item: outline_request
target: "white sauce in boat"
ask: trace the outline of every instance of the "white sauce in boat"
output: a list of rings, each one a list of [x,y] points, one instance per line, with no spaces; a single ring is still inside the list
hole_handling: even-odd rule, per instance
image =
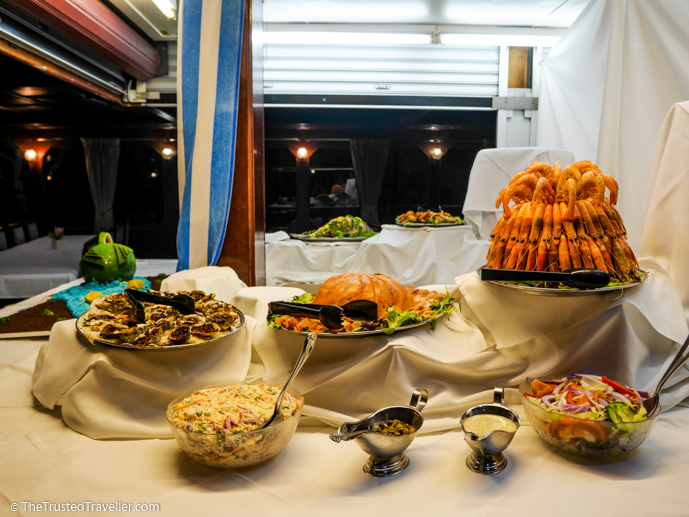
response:
[[[494,414],[478,414],[469,417],[463,421],[463,426],[464,430],[475,434],[480,438],[484,437],[496,430],[511,432],[514,432],[518,429],[516,423],[509,419],[500,415]]]

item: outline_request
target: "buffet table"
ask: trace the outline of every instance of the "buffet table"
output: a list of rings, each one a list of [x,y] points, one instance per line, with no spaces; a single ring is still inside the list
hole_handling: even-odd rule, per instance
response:
[[[469,225],[434,227],[405,227],[397,225],[382,225],[381,233],[360,242],[308,242],[292,239],[283,231],[266,236],[266,270],[275,285],[304,284],[321,284],[332,275],[343,273],[382,273],[397,279],[405,285],[412,284],[416,285],[452,283],[456,275],[475,270],[484,263],[490,243],[476,239]]]
[[[652,259],[639,259],[649,276],[642,285],[606,294],[550,298],[480,281],[475,271],[458,276],[452,284],[428,287],[449,290],[458,310],[439,320],[434,332],[428,325],[395,333],[361,338],[317,338],[316,347],[294,384],[306,396],[303,417],[295,437],[275,459],[243,470],[217,470],[194,463],[170,437],[161,408],[175,393],[227,376],[284,381],[301,346],[304,337],[265,327],[266,301],[289,298],[300,290],[283,287],[236,287],[232,302],[247,314],[243,330],[195,357],[181,351],[153,352],[92,345],[76,340],[72,321],[57,322],[49,339],[19,339],[0,341],[0,415],[6,424],[0,431],[0,504],[4,513],[15,502],[21,515],[33,512],[29,503],[71,503],[153,504],[167,516],[241,507],[258,514],[345,515],[362,512],[406,511],[423,515],[461,511],[463,515],[533,515],[537,508],[557,509],[558,515],[581,515],[581,504],[571,505],[567,494],[586,494],[587,512],[596,515],[687,515],[682,489],[688,481],[689,444],[685,440],[689,411],[682,403],[689,395],[689,371],[685,366],[672,378],[661,400],[664,411],[646,442],[623,461],[603,462],[570,457],[549,448],[528,425],[514,387],[526,376],[581,372],[602,373],[644,390],[653,387],[688,330],[679,297],[666,272]],[[334,443],[327,437],[338,423],[357,419],[387,405],[405,405],[414,387],[428,388],[429,401],[423,412],[427,420],[407,452],[411,467],[392,478],[370,478],[361,471],[368,456],[353,442]],[[508,469],[492,477],[470,473],[464,462],[470,450],[457,427],[460,416],[469,406],[491,402],[493,386],[508,386],[506,403],[522,416],[522,425],[507,451]],[[166,289],[191,282],[189,271],[166,278]],[[0,317],[10,313],[11,307],[0,310]]]
[[[42,237],[0,252],[0,298],[27,298],[79,278],[78,270],[84,244],[93,237],[90,235],[68,235],[59,240],[61,248],[52,248],[52,238]]]

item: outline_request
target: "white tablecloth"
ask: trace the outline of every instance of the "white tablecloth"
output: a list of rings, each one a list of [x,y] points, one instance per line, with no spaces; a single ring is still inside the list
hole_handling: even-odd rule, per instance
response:
[[[666,269],[676,285],[685,310],[687,321],[689,321],[689,272],[687,268],[689,253],[689,224],[686,218],[686,207],[689,196],[689,101],[675,104],[667,115],[660,132],[656,148],[652,175],[649,185],[643,221],[643,228],[640,251],[643,255],[655,257],[662,266]]]
[[[455,429],[433,434],[421,433],[406,451],[411,467],[394,478],[370,478],[361,471],[368,456],[352,442],[334,443],[326,436],[333,428],[300,427],[284,451],[267,463],[240,470],[217,470],[200,465],[182,453],[174,439],[93,440],[66,427],[60,410],[41,409],[30,394],[37,353],[45,339],[0,341],[0,441],[0,515],[59,514],[33,505],[74,503],[87,515],[99,513],[93,504],[145,504],[162,515],[183,515],[216,512],[218,508],[245,508],[258,515],[347,516],[357,513],[379,513],[401,508],[407,513],[422,515],[450,515],[460,510],[465,516],[530,515],[547,510],[563,516],[580,516],[584,504],[589,515],[684,516],[687,510],[683,489],[689,482],[688,408],[678,406],[664,411],[646,442],[621,462],[593,462],[560,454],[546,445],[530,427],[512,390],[506,402],[522,416],[522,425],[506,452],[508,469],[492,477],[473,474],[464,464],[470,451],[456,427],[464,405],[456,405],[447,415]],[[675,321],[678,299],[662,270],[655,270],[645,285],[628,292],[619,300],[593,298],[586,312],[600,332],[571,332],[559,354],[559,335],[523,342],[519,351],[510,343],[496,316],[516,303],[497,286],[478,284],[474,274],[458,279],[456,293],[467,312],[439,325],[435,335],[426,330],[413,330],[388,338],[332,340],[320,339],[304,373],[302,385],[339,380],[344,391],[329,393],[340,400],[356,399],[362,406],[349,408],[353,414],[381,404],[408,403],[409,387],[418,383],[428,387],[432,397],[424,410],[429,428],[436,418],[435,411],[452,398],[436,390],[439,385],[461,383],[455,390],[475,393],[474,400],[483,403],[492,400],[484,387],[516,378],[530,369],[525,360],[540,362],[544,370],[585,363],[623,373],[640,344],[648,344],[647,352],[660,356],[667,340],[686,331],[683,318]],[[555,329],[567,318],[551,322],[553,315],[565,311],[561,305],[542,315],[536,305],[549,305],[542,297],[522,295],[523,304],[534,304],[530,321],[542,316]],[[184,380],[185,368],[166,359],[170,379]],[[307,404],[330,404],[317,389],[306,395]],[[296,338],[276,360],[290,359],[302,339]],[[377,390],[388,383],[403,387],[401,401],[393,389]],[[362,365],[353,376],[346,370],[361,357]],[[456,359],[431,369],[434,359]],[[480,317],[493,302],[496,315]],[[653,310],[647,305],[661,303],[667,310],[664,317],[662,308]],[[573,339],[578,338],[583,352],[577,352]],[[272,297],[263,287],[257,297]],[[567,300],[570,310],[582,300]],[[255,334],[253,344],[267,341]],[[491,340],[488,330],[502,336]],[[570,504],[573,493],[580,502]]]
[[[300,283],[320,284],[333,275],[343,273],[383,273],[405,284],[423,285],[428,284],[451,283],[456,276],[476,269],[484,264],[489,245],[487,241],[476,240],[469,225],[441,227],[403,227],[396,225],[383,225],[380,234],[358,243],[306,243],[292,239],[279,240],[272,238],[266,245],[266,265],[268,273],[276,285]]]
[[[84,244],[93,236],[85,235],[69,235],[62,238],[62,248],[52,248],[50,237],[42,237],[0,252],[0,298],[15,298],[26,299],[73,281],[79,279],[79,266]],[[137,259],[136,276],[154,276],[160,274],[170,274],[175,272],[177,259]]]
[[[295,387],[306,396],[305,422],[338,425],[345,421],[358,420],[384,406],[407,403],[415,387],[427,388],[431,396],[425,411],[427,432],[452,429],[463,410],[489,399],[494,386],[508,386],[508,401],[514,403],[519,399],[515,387],[527,377],[557,375],[574,372],[604,374],[640,389],[652,390],[675,350],[689,332],[679,298],[666,272],[653,259],[641,259],[640,264],[650,274],[642,285],[606,295],[546,297],[480,281],[476,271],[458,277],[454,285],[426,286],[441,292],[449,291],[459,310],[439,320],[434,332],[430,325],[401,331],[388,336],[318,338],[315,350],[295,380]],[[98,346],[76,339],[72,321],[57,323],[47,345],[42,348],[34,375],[34,394],[48,409],[61,405],[67,424],[89,436],[99,438],[169,437],[163,414],[166,400],[173,394],[219,382],[255,377],[282,383],[288,376],[305,339],[299,335],[266,327],[266,301],[291,299],[298,291],[283,286],[238,289],[231,302],[244,308],[247,320],[243,332],[201,349],[162,352]],[[671,379],[660,401],[668,409],[689,395],[689,370],[685,367]]]
[[[572,153],[564,150],[534,147],[517,147],[515,148],[483,149],[477,153],[470,174],[468,186],[463,208],[464,217],[474,226],[477,233],[482,239],[487,239],[502,212],[502,207],[495,208],[494,203],[499,193],[508,183],[510,178],[518,172],[523,171],[532,161],[541,161],[553,164],[559,160],[563,168],[576,161]]]
[[[63,236],[62,242],[63,248],[52,249],[50,237],[44,237],[4,250],[0,252],[0,298],[28,298],[35,295],[79,278],[79,262],[82,256],[82,251],[84,243],[93,237],[88,235]]]

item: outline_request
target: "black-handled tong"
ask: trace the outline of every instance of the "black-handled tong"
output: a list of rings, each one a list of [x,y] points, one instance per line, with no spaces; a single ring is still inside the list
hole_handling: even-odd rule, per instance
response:
[[[355,300],[342,305],[344,306],[332,305],[309,304],[286,302],[269,302],[268,320],[274,314],[295,316],[316,317],[329,329],[340,329],[343,327],[342,320],[342,316],[358,321],[370,322],[378,318],[378,307],[377,303],[369,300]]]
[[[152,293],[148,291],[129,289],[125,289],[125,292],[133,304],[137,311],[137,320],[144,322],[144,308],[141,302],[145,302],[170,306],[183,314],[194,314],[196,311],[194,299],[188,295],[184,294],[179,294],[169,297]]]

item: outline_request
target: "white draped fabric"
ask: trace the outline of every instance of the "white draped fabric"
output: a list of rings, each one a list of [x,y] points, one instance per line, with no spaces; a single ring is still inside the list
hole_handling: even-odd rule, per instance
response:
[[[295,387],[305,395],[304,425],[337,425],[359,419],[384,406],[407,403],[414,387],[426,388],[431,395],[425,411],[424,432],[453,429],[464,410],[490,399],[493,386],[515,387],[528,376],[560,375],[574,372],[604,374],[640,389],[653,389],[688,331],[680,300],[666,272],[653,259],[641,259],[641,266],[650,273],[644,284],[616,293],[558,297],[540,296],[481,281],[475,271],[458,277],[452,285],[425,286],[440,292],[449,291],[459,310],[439,320],[435,331],[428,325],[384,335],[361,337],[319,337],[314,351],[295,380]],[[52,330],[49,342],[40,349],[33,377],[33,393],[46,408],[61,406],[63,419],[72,428],[93,438],[143,438],[171,436],[163,415],[166,405],[176,394],[224,381],[261,378],[271,382],[285,382],[305,339],[292,332],[273,329],[266,326],[267,301],[291,299],[299,290],[283,287],[241,287],[230,272],[215,282],[236,290],[231,301],[246,311],[246,322],[241,331],[215,343],[186,350],[155,351],[119,349],[78,340],[73,321],[58,322]],[[660,401],[666,411],[689,396],[689,369],[683,367],[671,380]],[[202,268],[194,285],[190,276],[182,280],[187,287],[204,287],[217,272]],[[518,392],[510,388],[507,404],[518,404]]]
[[[537,138],[538,145],[568,149],[575,153],[578,159],[595,161],[604,171],[616,178],[620,185],[618,208],[624,219],[632,247],[638,250],[641,238],[642,214],[653,163],[655,143],[665,115],[673,104],[689,98],[689,30],[689,11],[685,0],[665,0],[661,2],[650,0],[595,0],[589,4],[542,63]]]
[[[361,242],[343,243],[307,243],[290,238],[282,231],[283,239],[278,240],[279,233],[268,235],[266,249],[266,266],[268,274],[276,285],[282,285],[295,283],[320,284],[335,274],[350,273],[382,273],[398,280],[405,285],[412,284],[417,285],[443,283],[451,283],[456,276],[476,269],[484,264],[490,242],[483,240],[477,240],[468,225],[440,227],[404,227],[397,225],[383,225],[380,233]]]
[[[657,144],[652,176],[648,192],[644,214],[641,253],[646,256],[653,256],[667,271],[677,287],[688,322],[689,320],[689,272],[687,268],[689,253],[689,228],[685,208],[689,195],[689,100],[676,105],[669,111],[661,129]]]

